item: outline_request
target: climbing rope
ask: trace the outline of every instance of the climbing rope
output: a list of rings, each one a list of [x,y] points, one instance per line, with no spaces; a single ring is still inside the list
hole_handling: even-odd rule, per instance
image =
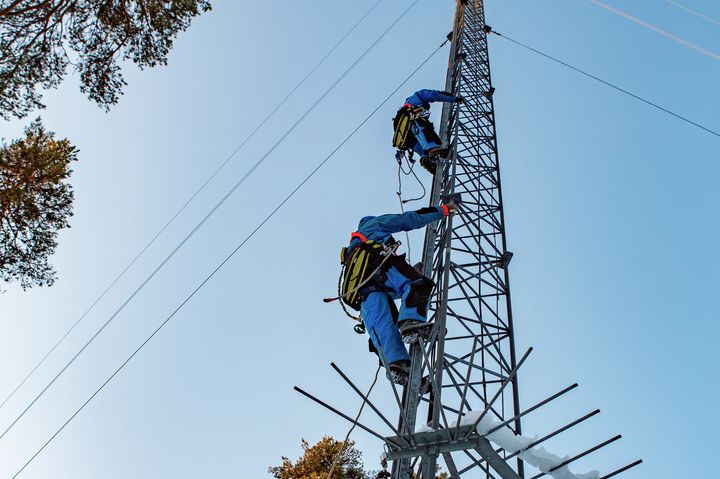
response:
[[[414,171],[415,161],[403,151],[398,151],[396,155],[396,159],[398,163],[398,189],[397,193],[400,199],[401,209],[407,203],[421,200],[425,197],[427,192],[425,186]],[[412,175],[420,186],[422,190],[421,196],[414,198],[402,200],[402,175],[408,176]],[[406,171],[403,167],[403,160],[408,161],[408,168]]]
[[[355,326],[356,330],[359,334],[364,333],[364,329],[361,317],[359,316],[355,316],[348,311],[347,307],[343,301],[340,301],[340,304],[345,314],[352,319],[359,322],[359,324]],[[342,297],[342,280],[344,276],[345,268],[344,265],[341,269],[340,275],[338,279],[338,285],[337,287],[338,297]],[[358,331],[358,328],[362,329],[362,333]]]
[[[332,476],[335,469],[342,457],[342,455],[349,441],[350,436],[352,432],[355,428],[358,421],[361,415],[369,397],[377,381],[379,373],[381,367],[379,364],[376,370],[374,378],[372,383],[368,390],[367,394],[363,398],[363,400],[357,415],[353,424],[349,430],[346,435],[343,443],[337,455],[335,460],[332,465],[326,479],[332,479]]]
[[[422,182],[418,177],[414,170],[414,167],[416,163],[412,158],[412,153],[408,156],[405,151],[398,150],[395,156],[398,164],[398,189],[397,193],[400,205],[401,213],[405,212],[404,207],[405,203],[421,200],[426,196],[426,189]],[[402,175],[408,176],[412,174],[422,189],[422,194],[420,197],[403,200],[402,195]],[[410,245],[409,232],[405,232],[407,247],[407,258],[408,262],[411,262],[411,249]],[[403,159],[407,160],[408,166],[407,172],[403,167]]]

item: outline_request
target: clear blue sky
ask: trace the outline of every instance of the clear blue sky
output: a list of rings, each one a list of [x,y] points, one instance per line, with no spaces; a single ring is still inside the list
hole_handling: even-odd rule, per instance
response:
[[[708,477],[717,447],[718,405],[717,369],[719,263],[720,140],[496,37],[490,42],[509,249],[516,253],[510,270],[518,349],[536,348],[521,376],[521,402],[527,406],[577,380],[581,389],[523,423],[528,435],[543,434],[597,407],[604,412],[571,434],[548,443],[548,449],[567,455],[621,432],[624,440],[583,461],[580,468],[607,470],[641,456],[646,462],[627,478]],[[359,403],[328,366],[334,360],[365,389],[376,363],[339,309],[319,301],[336,289],[338,251],[362,215],[398,211],[390,121],[398,105],[416,88],[443,88],[448,49],[443,50],[288,203],[22,474],[26,478],[267,477],[266,468],[300,452],[300,437],[313,442],[325,434],[343,437],[348,425],[292,391],[297,383],[353,414]],[[23,292],[12,285],[0,299],[0,394],[3,398],[200,184],[374,1],[278,2],[219,2],[178,39],[167,67],[141,72],[128,67],[126,95],[107,115],[81,96],[74,77],[46,96],[45,125],[81,148],[81,159],[75,167],[76,214],[53,259],[61,277],[54,287]],[[8,436],[0,441],[0,477],[9,477],[239,241],[439,43],[450,29],[454,1],[424,0],[268,159],[129,306]],[[491,2],[487,6],[487,22],[497,29],[718,130],[720,63],[583,0]],[[387,0],[247,147],[100,305],[0,414],[0,426],[8,423],[206,212],[410,1]],[[661,0],[606,2],[714,52],[720,52],[720,27]],[[369,468],[378,468],[379,442],[360,431],[355,435]],[[720,6],[711,0],[684,0],[684,4],[718,20]],[[0,137],[17,138],[29,120],[0,123]],[[393,411],[389,390],[384,383],[375,396],[386,411]],[[417,232],[411,243],[416,256],[421,235]]]

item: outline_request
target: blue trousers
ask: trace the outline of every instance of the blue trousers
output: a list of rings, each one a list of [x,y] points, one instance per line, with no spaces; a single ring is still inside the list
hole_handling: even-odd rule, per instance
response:
[[[417,120],[412,122],[411,130],[417,142],[413,146],[413,150],[421,157],[429,156],[427,152],[433,148],[438,148],[442,146],[438,141],[437,134],[433,132],[431,135],[427,133],[427,128],[433,129],[430,123],[425,120]]]
[[[417,307],[408,307],[405,302],[414,281],[401,274],[395,267],[390,267],[387,272],[387,278],[384,283],[388,291],[376,291],[368,294],[361,306],[361,313],[364,323],[372,341],[378,351],[382,351],[380,357],[385,359],[385,366],[400,360],[410,360],[409,355],[400,335],[397,324],[394,320],[388,302],[388,295],[393,299],[401,299],[402,303],[399,312],[398,320],[416,320],[426,322],[426,317],[418,312]],[[424,281],[420,279],[415,281]]]

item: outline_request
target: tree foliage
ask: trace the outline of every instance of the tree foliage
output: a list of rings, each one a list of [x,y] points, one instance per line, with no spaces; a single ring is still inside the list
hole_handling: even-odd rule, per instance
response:
[[[193,18],[211,8],[209,0],[0,0],[0,115],[7,119],[11,116],[24,117],[34,109],[43,107],[39,90],[57,87],[65,75],[70,64],[79,72],[82,92],[105,109],[116,103],[125,84],[120,67],[120,61],[130,60],[141,68],[166,64],[168,54],[178,33],[187,29]]]
[[[276,479],[326,479],[331,467],[342,447],[343,442],[326,436],[313,446],[309,446],[308,442],[302,439],[303,456],[294,463],[286,457],[282,457],[282,465],[268,468],[269,473]],[[333,472],[333,479],[370,479],[370,473],[364,471],[361,459],[362,453],[354,447],[355,443],[350,441],[340,457],[339,461]]]
[[[74,195],[71,187],[66,181],[71,174],[70,164],[77,159],[77,150],[67,139],[55,140],[53,133],[45,130],[38,118],[25,131],[25,137],[0,146],[0,279],[4,281],[19,281],[23,289],[36,285],[52,285],[56,278],[56,273],[48,259],[57,246],[58,231],[69,226],[68,220],[72,213]]]

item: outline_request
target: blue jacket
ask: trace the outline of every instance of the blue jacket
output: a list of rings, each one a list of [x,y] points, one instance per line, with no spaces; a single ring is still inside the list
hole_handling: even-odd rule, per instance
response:
[[[421,107],[429,110],[430,105],[429,104],[433,102],[454,102],[458,99],[454,96],[445,92],[434,90],[423,89],[416,92],[406,99],[406,103],[416,107]]]
[[[393,233],[412,230],[420,228],[438,220],[442,219],[445,214],[442,207],[427,207],[419,210],[406,212],[402,214],[387,214],[379,216],[369,216],[362,218],[358,226],[357,232],[364,236],[366,239],[383,243],[387,241]],[[356,237],[351,240],[348,250],[349,251],[362,241]]]

